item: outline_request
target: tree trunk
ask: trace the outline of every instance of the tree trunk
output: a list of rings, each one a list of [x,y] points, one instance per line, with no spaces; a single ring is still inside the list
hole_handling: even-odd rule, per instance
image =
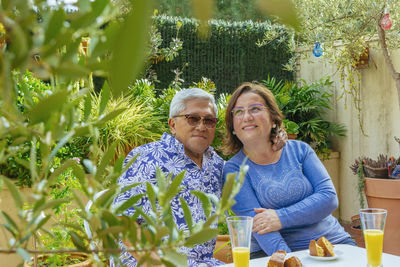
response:
[[[400,73],[395,70],[397,69],[395,69],[387,47],[385,35],[385,31],[380,27],[381,18],[383,17],[383,13],[380,19],[378,21],[377,30],[381,47],[384,58],[387,65],[395,82],[397,90],[399,109],[400,107]]]

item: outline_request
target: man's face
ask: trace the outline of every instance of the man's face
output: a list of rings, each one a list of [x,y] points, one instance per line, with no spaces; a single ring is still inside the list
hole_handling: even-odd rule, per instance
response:
[[[212,104],[208,100],[200,99],[192,99],[185,102],[186,109],[178,115],[194,115],[202,117],[197,126],[190,125],[187,118],[181,117],[169,118],[169,124],[171,133],[174,134],[176,139],[184,145],[185,154],[197,163],[196,159],[202,159],[203,154],[211,144],[214,138],[215,132],[215,127],[209,129],[204,123],[204,118],[216,118]]]

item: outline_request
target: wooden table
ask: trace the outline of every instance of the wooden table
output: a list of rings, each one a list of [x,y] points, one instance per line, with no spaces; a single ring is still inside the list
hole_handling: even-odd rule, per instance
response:
[[[329,261],[319,261],[315,260],[308,256],[308,250],[304,250],[290,253],[288,253],[286,257],[295,255],[300,259],[304,267],[320,267],[324,266],[333,267],[365,267],[367,263],[366,256],[366,249],[349,245],[339,244],[335,246],[335,251],[339,252],[338,255],[341,254],[337,259]],[[400,267],[400,256],[390,255],[392,254],[383,253],[383,267]],[[269,257],[255,259],[250,261],[250,267],[266,267],[269,260]],[[233,262],[232,264],[222,265],[226,267],[230,266],[233,267]]]

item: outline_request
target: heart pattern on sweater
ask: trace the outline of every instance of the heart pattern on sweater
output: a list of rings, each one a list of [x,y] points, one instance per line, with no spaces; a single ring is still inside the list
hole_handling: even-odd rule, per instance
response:
[[[271,208],[276,209],[289,206],[296,203],[300,201],[313,192],[312,185],[300,170],[289,170],[291,171],[281,173],[281,176],[277,177],[263,177],[255,188],[257,188],[257,194],[262,205],[266,208]]]

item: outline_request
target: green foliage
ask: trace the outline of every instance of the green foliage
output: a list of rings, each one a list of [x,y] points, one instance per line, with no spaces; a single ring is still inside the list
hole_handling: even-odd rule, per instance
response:
[[[248,20],[259,21],[263,21],[268,18],[265,14],[261,13],[256,5],[254,0],[227,0],[221,1],[216,1],[213,12],[213,18],[218,19],[239,21]],[[160,2],[159,11],[161,14],[165,14],[170,16],[193,17],[192,9],[188,1],[182,0],[161,0]]]
[[[52,226],[50,230],[36,233],[39,239],[35,240],[40,249],[47,250],[52,250],[73,249],[74,245],[69,232],[73,228],[69,227],[64,227],[64,225],[72,224],[73,221],[79,227],[83,229],[83,222],[79,215],[80,209],[77,208],[72,201],[73,195],[72,191],[75,190],[81,191],[81,185],[76,177],[72,174],[72,170],[69,169],[56,178],[56,180],[49,193],[50,200],[59,200],[68,199],[69,201],[53,207],[52,211],[53,215],[49,222]],[[78,259],[71,258],[69,253],[50,254],[40,262],[39,266],[62,266],[74,263],[79,263]]]
[[[218,224],[219,234],[222,235],[228,235],[229,233],[229,231],[226,223],[225,222],[221,222],[219,223]]]
[[[329,138],[335,136],[344,136],[346,131],[343,125],[330,122],[323,118],[327,109],[331,109],[331,99],[332,95],[329,91],[329,86],[333,83],[327,78],[308,85],[304,80],[297,83],[289,82],[283,83],[277,82],[275,78],[269,78],[263,82],[274,94],[278,104],[285,117],[289,120],[297,124],[299,128],[298,139],[302,140],[310,144],[315,150],[319,154],[323,156],[329,156],[329,151],[330,145]]]
[[[171,101],[175,94],[179,89],[170,87],[167,88],[162,90],[161,92],[156,98],[154,102],[154,107],[157,111],[157,113],[160,117],[160,119],[168,128],[167,121],[168,123],[169,113],[169,109]]]
[[[228,160],[230,156],[225,156],[222,152],[221,148],[222,146],[222,140],[223,140],[226,129],[225,120],[226,109],[231,95],[226,93],[223,93],[218,96],[217,102],[218,112],[219,110],[218,116],[218,120],[219,118],[216,128],[215,137],[213,142],[212,145],[221,156],[222,157],[226,160]]]
[[[207,0],[207,8],[204,8],[205,4],[200,7],[208,10],[203,13],[212,14],[212,18],[233,21],[242,21],[246,20],[259,21],[272,20],[271,15],[278,16],[281,21],[297,28],[299,23],[296,16],[294,4],[289,0],[269,0],[265,1],[253,0]],[[161,0],[160,3],[159,9],[161,13],[171,16],[193,17],[202,18],[196,13],[196,8],[192,8],[189,2],[184,0]]]
[[[178,55],[178,51],[182,49],[182,41],[178,37],[178,35],[181,24],[177,23],[177,30],[175,38],[172,38],[168,46],[163,45],[163,41],[160,33],[154,25],[151,27],[149,47],[149,55],[144,76],[148,79],[153,82],[159,82],[158,77],[156,71],[152,67],[162,61],[170,62]]]
[[[155,101],[155,97],[156,99],[154,84],[149,81],[145,79],[139,79],[141,80],[136,80],[134,84],[128,87],[129,93],[129,94],[132,98],[136,99],[141,102],[151,101]]]
[[[112,35],[113,40],[118,40],[113,42],[112,47],[114,53],[111,60],[109,72],[113,88],[117,95],[121,92],[124,91],[129,84],[142,69],[146,54],[142,52],[146,50],[146,42],[142,41],[147,41],[151,18],[151,11],[153,7],[153,0],[148,0],[146,1],[136,1],[134,6],[124,17],[126,23],[120,25],[119,31]],[[131,34],[133,30],[136,34]]]
[[[52,87],[36,77],[33,73],[26,71],[21,77],[19,72],[13,72],[13,78],[15,79],[17,90],[16,106],[21,113],[26,114],[28,110],[36,104],[43,98],[50,94]],[[22,162],[26,162],[30,160],[31,143],[27,142],[22,142],[23,139],[15,140],[9,138],[6,143],[11,146],[18,144],[21,146],[20,151],[13,156],[7,158],[5,163],[0,165],[0,174],[4,175],[10,178],[17,179],[17,185],[22,186],[31,186],[32,184],[30,170],[23,165]],[[69,143],[68,143],[58,151],[54,161],[55,165],[68,158],[76,157],[81,158],[88,153],[88,147],[86,143],[86,138],[82,138]],[[41,163],[40,156],[38,159],[37,167],[39,167]]]
[[[296,134],[296,136],[299,132],[299,125],[296,123],[292,121],[285,119],[283,121],[283,127],[288,134]]]
[[[297,33],[299,41],[303,44],[312,45],[317,40],[323,43],[325,53],[337,62],[342,62],[350,65],[359,58],[368,40],[376,38],[377,29],[376,27],[381,15],[386,7],[393,22],[399,21],[400,17],[400,13],[397,8],[396,1],[387,1],[383,0],[371,1],[356,0],[352,1],[342,0],[327,1],[321,0],[296,0],[295,3],[300,18],[304,23],[304,27]],[[398,23],[394,23],[390,31],[387,31],[386,36],[390,50],[399,46],[397,34],[400,26]],[[341,40],[343,47],[337,49],[333,47],[335,42]]]
[[[154,86],[145,80],[140,80],[130,87],[128,93],[115,99],[111,99],[105,109],[105,112],[110,112],[116,109],[121,109],[125,110],[120,115],[109,121],[100,129],[99,142],[101,149],[106,150],[112,144],[116,144],[115,155],[127,155],[128,152],[135,147],[158,140],[166,130],[164,117],[159,115],[158,109],[154,105],[155,99],[154,90]],[[100,107],[101,97],[93,95],[94,103],[92,112],[99,115]]]
[[[29,160],[29,152],[24,152],[26,153],[17,153],[17,154],[13,156],[8,158],[4,163],[0,164],[0,174],[3,175],[12,179],[18,179],[17,185],[22,186],[26,185],[30,187],[32,184],[32,182],[30,178],[30,171],[24,166],[18,163],[18,162],[22,160],[26,161]]]
[[[206,40],[198,38],[197,33],[198,24],[196,20],[176,17],[156,16],[154,20],[164,42],[169,43],[177,34],[177,26],[180,22],[182,25],[179,29],[179,36],[183,43],[183,47],[178,56],[171,62],[162,62],[152,65],[160,81],[159,87],[166,88],[175,77],[173,70],[176,72],[188,63],[181,76],[183,87],[188,87],[201,80],[204,76],[209,78],[215,83],[217,90],[216,95],[225,92],[231,92],[244,81],[261,80],[266,79],[267,74],[285,80],[292,80],[294,72],[283,70],[282,65],[286,64],[292,56],[290,49],[290,38],[282,38],[288,34],[284,27],[273,25],[267,22],[261,23],[255,23],[250,21],[242,22],[234,22],[218,20],[209,21],[210,31],[210,38]],[[256,44],[263,37],[265,32],[278,32],[281,37],[276,39],[261,47]]]
[[[354,106],[358,111],[359,122],[361,131],[365,134],[360,113],[362,108],[360,85],[361,73],[357,67],[360,57],[364,52],[366,47],[376,48],[380,49],[385,57],[385,62],[395,81],[396,79],[397,94],[400,104],[400,92],[399,73],[395,68],[389,52],[400,47],[398,33],[400,29],[400,12],[397,1],[378,0],[374,1],[354,0],[350,1],[346,0],[335,0],[331,1],[321,0],[294,0],[300,18],[304,23],[302,29],[296,33],[296,39],[299,45],[304,46],[313,46],[316,41],[321,41],[324,52],[323,57],[336,64],[342,80],[343,95],[350,96]],[[393,23],[390,30],[384,31],[379,27],[381,19],[385,12],[390,13],[390,18]]]
[[[51,88],[49,84],[44,83],[42,80],[38,79],[35,75],[28,71],[24,71],[26,72],[22,75],[18,72],[14,72],[13,75],[16,83],[18,95],[17,100],[17,106],[21,112],[25,112],[24,106],[31,106],[39,101],[37,92],[42,94]]]
[[[229,209],[225,215],[220,218],[220,222],[218,223],[219,235],[227,235],[229,234],[229,230],[226,221],[226,217],[232,216],[236,216],[234,212],[230,209]]]

